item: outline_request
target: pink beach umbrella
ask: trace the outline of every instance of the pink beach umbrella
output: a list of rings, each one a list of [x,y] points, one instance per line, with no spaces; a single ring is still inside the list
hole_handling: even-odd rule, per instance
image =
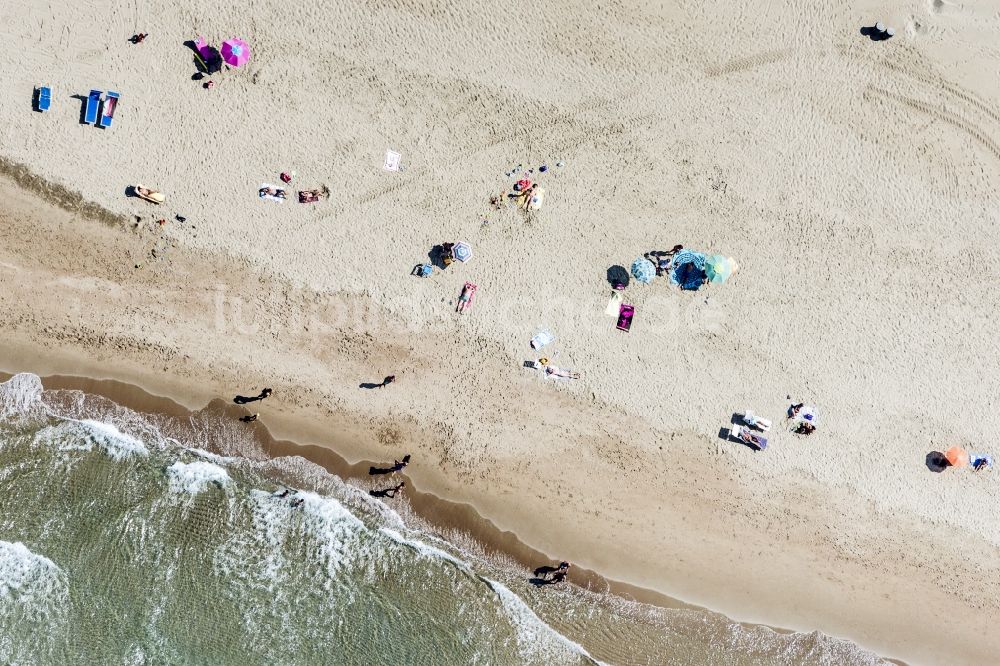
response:
[[[250,56],[250,52],[249,45],[241,39],[237,38],[233,38],[223,42],[221,51],[224,61],[228,64],[234,67],[239,67],[246,63]]]

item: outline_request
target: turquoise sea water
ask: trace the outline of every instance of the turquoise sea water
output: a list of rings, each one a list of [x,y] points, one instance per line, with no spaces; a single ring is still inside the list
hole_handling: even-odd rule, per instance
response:
[[[300,458],[268,460],[230,420],[204,413],[182,418],[136,413],[101,397],[74,391],[45,391],[37,376],[23,373],[0,385],[0,664],[678,664],[874,664],[880,660],[855,645],[819,634],[780,634],[764,627],[744,626],[709,611],[662,609],[566,585],[536,588],[529,584],[530,572],[500,557],[479,555],[474,544],[454,545],[423,529],[353,485]],[[284,498],[278,496],[286,486],[298,489]]]

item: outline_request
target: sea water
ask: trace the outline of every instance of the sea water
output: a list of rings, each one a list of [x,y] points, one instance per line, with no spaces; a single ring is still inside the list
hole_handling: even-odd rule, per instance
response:
[[[775,664],[875,664],[881,660],[852,644],[817,633],[781,634],[764,627],[741,625],[710,611],[654,607],[568,585],[533,587],[528,570],[503,558],[443,540],[359,489],[301,458],[268,459],[247,436],[248,429],[211,413],[182,418],[137,413],[101,397],[74,391],[45,391],[37,375],[21,374],[0,385],[0,664]]]

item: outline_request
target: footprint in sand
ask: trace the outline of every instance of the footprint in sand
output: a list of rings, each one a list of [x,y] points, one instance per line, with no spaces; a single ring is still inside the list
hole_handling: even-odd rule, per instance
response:
[[[944,14],[959,13],[964,10],[964,6],[956,3],[945,0],[929,0],[929,11],[933,14]]]

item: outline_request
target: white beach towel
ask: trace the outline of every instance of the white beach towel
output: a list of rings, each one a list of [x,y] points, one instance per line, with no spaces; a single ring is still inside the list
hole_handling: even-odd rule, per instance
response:
[[[392,150],[386,150],[385,160],[383,168],[386,170],[395,172],[400,170],[401,154]]]
[[[281,203],[285,201],[285,199],[272,195],[261,194],[259,190],[258,194],[259,198],[265,199],[269,199]],[[268,188],[279,189],[284,189],[282,188],[278,188],[271,184],[263,183],[260,189]]]
[[[538,187],[534,192],[528,204],[528,210],[538,210],[541,208],[544,201],[545,193],[545,189]]]
[[[530,340],[530,346],[534,349],[539,349],[554,341],[555,337],[551,332],[546,329],[542,329]]]
[[[622,297],[621,293],[615,292],[612,296],[606,308],[605,313],[607,316],[617,318],[620,312],[620,306],[622,302]]]

